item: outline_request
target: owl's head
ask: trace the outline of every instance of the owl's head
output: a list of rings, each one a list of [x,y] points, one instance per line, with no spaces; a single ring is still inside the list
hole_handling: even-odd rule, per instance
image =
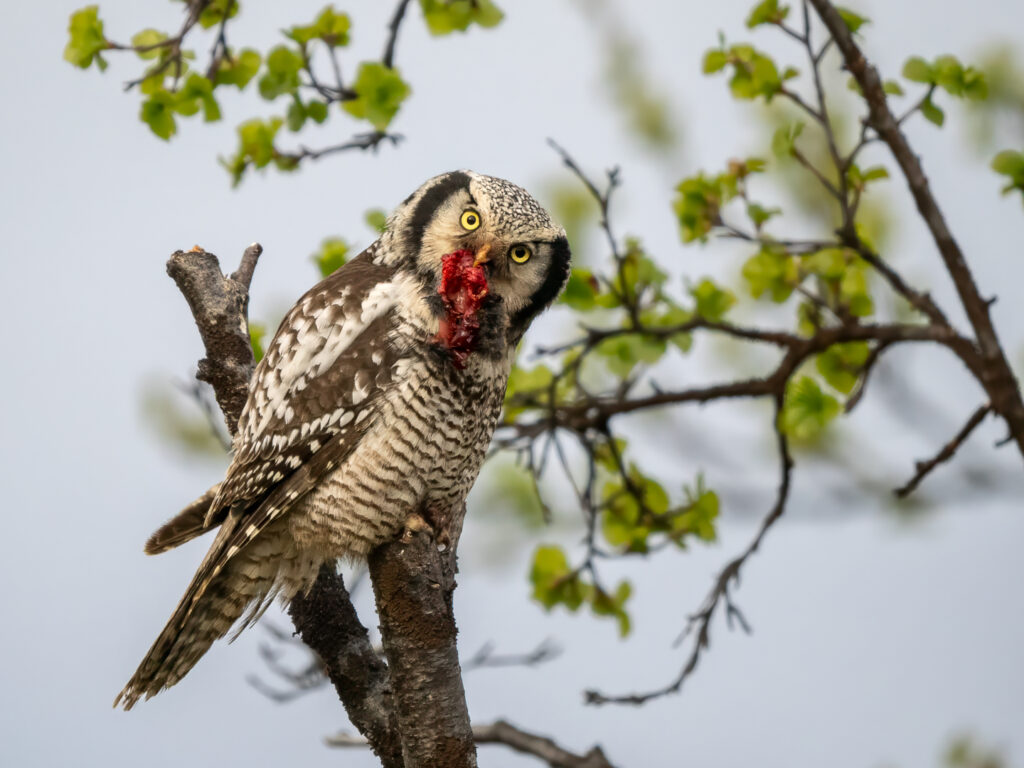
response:
[[[486,276],[489,306],[493,309],[500,304],[500,314],[507,323],[508,340],[513,344],[519,340],[533,319],[557,297],[566,284],[569,274],[570,252],[565,232],[530,194],[520,187],[504,180],[467,171],[456,171],[430,179],[406,200],[389,219],[388,228],[404,265],[415,271],[424,284],[425,295],[436,298],[446,257],[460,251],[470,251]]]

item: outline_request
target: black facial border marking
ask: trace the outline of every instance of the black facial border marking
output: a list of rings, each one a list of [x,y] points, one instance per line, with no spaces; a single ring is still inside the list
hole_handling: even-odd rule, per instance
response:
[[[552,253],[549,268],[544,281],[531,297],[528,303],[519,310],[511,320],[511,331],[518,338],[523,334],[530,321],[555,299],[568,278],[569,274],[571,253],[567,239],[564,236],[550,242]]]
[[[470,176],[463,172],[457,171],[449,174],[429,189],[417,203],[410,218],[405,238],[406,242],[406,252],[409,258],[415,259],[420,252],[425,231],[439,207],[450,197],[463,189],[468,191],[471,180]]]

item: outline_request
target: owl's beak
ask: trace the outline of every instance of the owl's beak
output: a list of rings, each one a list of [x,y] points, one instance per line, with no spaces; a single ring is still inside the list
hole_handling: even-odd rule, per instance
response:
[[[484,243],[476,252],[473,267],[478,267],[483,264],[489,262],[489,253],[491,249],[491,243]]]

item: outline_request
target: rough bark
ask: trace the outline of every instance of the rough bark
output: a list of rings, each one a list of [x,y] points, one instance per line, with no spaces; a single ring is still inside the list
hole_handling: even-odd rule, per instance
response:
[[[333,568],[325,565],[309,593],[296,596],[289,607],[289,613],[301,638],[321,659],[328,677],[345,705],[350,721],[363,734],[385,768],[402,768],[405,764],[391,697],[392,693],[387,666],[373,650],[366,630],[359,621],[342,579]]]
[[[410,528],[401,539],[379,547],[371,553],[368,561],[376,599],[383,645],[390,671],[395,709],[406,768],[473,768],[477,765],[475,745],[466,702],[456,643],[457,633],[451,599],[455,585],[447,556],[440,553],[430,531]]]

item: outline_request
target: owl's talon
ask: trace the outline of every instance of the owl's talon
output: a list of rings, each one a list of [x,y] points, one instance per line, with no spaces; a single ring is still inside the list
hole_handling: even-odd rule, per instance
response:
[[[432,526],[419,514],[413,513],[406,518],[400,540],[404,544],[410,544],[417,533],[424,532],[434,533]]]
[[[449,527],[446,525],[435,535],[435,540],[438,550],[443,552],[448,550],[451,546],[451,539]]]

